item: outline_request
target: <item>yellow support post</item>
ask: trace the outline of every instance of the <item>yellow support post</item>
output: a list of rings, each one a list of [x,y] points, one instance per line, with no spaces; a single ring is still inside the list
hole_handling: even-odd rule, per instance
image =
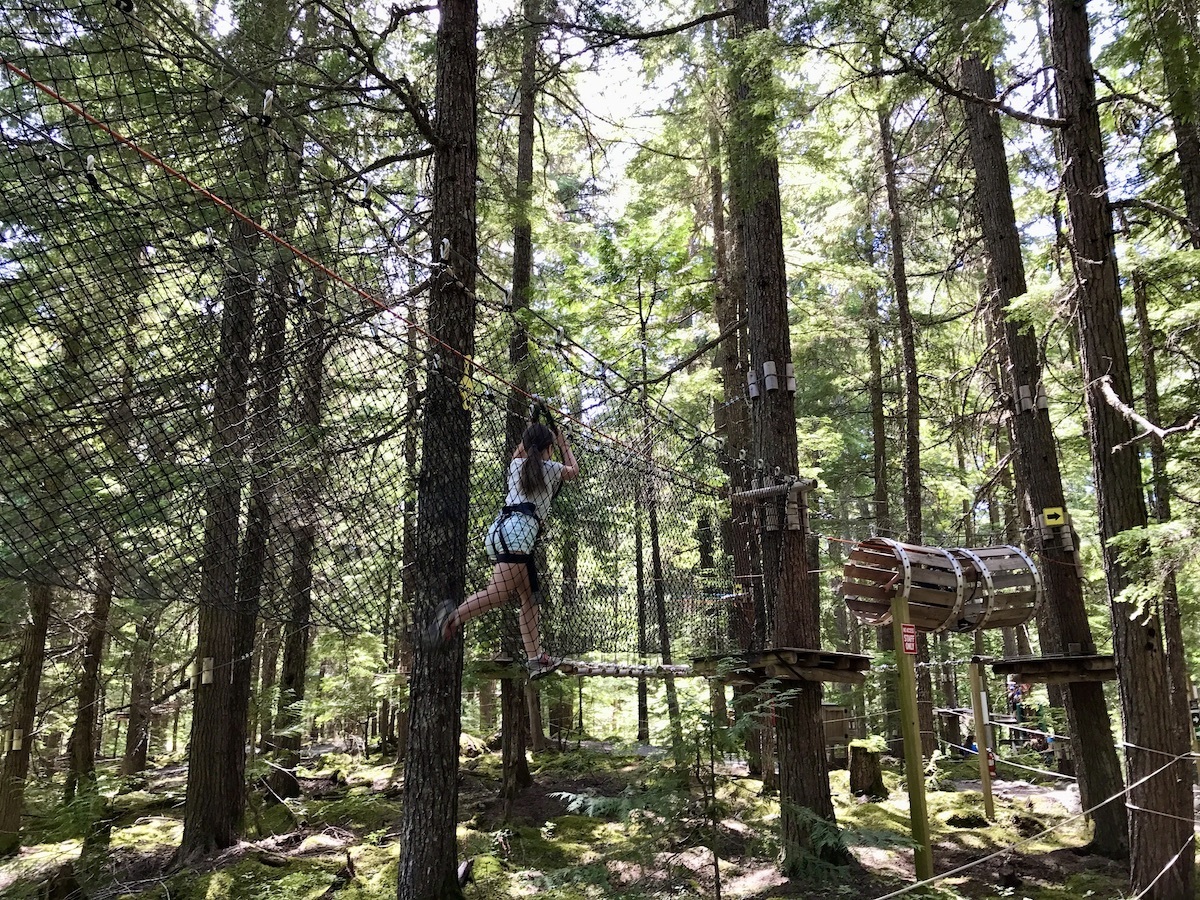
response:
[[[909,646],[913,647],[913,652],[905,652],[906,643],[905,626],[910,624],[907,598],[898,594],[892,601],[892,614],[899,684],[899,696],[906,776],[909,798],[911,830],[915,846],[914,857],[915,872],[919,881],[933,877],[932,848],[928,817],[924,778],[924,764],[918,715],[915,663],[915,632],[909,635]]]
[[[987,711],[984,706],[982,686],[983,682],[982,667],[983,663],[975,659],[969,665],[970,685],[979,771],[984,803],[985,817],[990,820],[995,819],[990,769],[988,753],[991,749],[990,732]]]

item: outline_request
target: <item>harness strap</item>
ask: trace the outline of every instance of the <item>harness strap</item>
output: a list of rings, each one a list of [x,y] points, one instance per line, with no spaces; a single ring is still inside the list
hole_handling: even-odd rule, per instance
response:
[[[539,584],[534,557],[532,553],[521,553],[515,552],[509,547],[504,535],[504,530],[501,526],[498,531],[502,552],[495,557],[497,562],[525,564],[528,574],[532,593],[536,596],[539,589]],[[523,515],[534,520],[537,524],[539,536],[541,523],[536,513],[536,506],[528,501],[520,504],[503,507],[498,521],[501,525],[508,519],[515,515]]]

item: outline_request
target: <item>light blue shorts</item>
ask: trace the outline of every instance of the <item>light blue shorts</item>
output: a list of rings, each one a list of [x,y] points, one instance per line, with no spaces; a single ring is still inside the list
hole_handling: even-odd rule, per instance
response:
[[[519,561],[501,559],[505,556],[527,556],[532,552],[539,530],[539,523],[536,517],[518,512],[504,512],[499,515],[488,530],[485,540],[485,549],[490,561]]]

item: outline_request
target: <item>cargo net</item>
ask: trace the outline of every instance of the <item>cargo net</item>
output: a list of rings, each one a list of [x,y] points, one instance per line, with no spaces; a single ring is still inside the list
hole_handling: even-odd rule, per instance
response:
[[[4,144],[0,214],[0,577],[85,596],[109,576],[117,598],[137,607],[254,601],[263,619],[293,621],[302,598],[311,623],[349,632],[397,628],[410,619],[405,549],[415,527],[422,393],[439,372],[438,349],[424,332],[429,268],[427,118],[407,79],[385,83],[362,33],[331,11],[317,41],[304,14],[290,31],[272,24],[270,6],[225,50],[219,14],[127,0],[46,6],[17,0],[0,12],[0,117]],[[515,312],[497,279],[510,263],[498,256],[480,263],[479,342],[462,391],[474,414],[468,588],[478,588],[490,573],[481,539],[503,501],[512,417],[526,417],[536,392],[567,422],[583,474],[557,497],[539,550],[545,643],[558,654],[661,653],[658,622],[665,617],[673,654],[726,644],[732,567],[716,536],[726,507],[716,441],[584,348],[587,323],[574,323],[575,340],[544,302]],[[510,645],[514,616],[494,613],[470,632],[479,653]],[[519,376],[508,360],[516,329],[529,340],[528,361]],[[227,594],[202,597],[204,572],[229,572]],[[411,27],[402,15],[389,26],[400,33]]]

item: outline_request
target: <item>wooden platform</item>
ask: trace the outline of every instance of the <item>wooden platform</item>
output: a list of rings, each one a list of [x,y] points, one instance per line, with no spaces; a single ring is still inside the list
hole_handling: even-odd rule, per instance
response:
[[[692,667],[694,674],[710,677],[719,677],[724,681],[734,683],[758,683],[771,679],[786,681],[809,681],[860,684],[865,680],[865,671],[871,666],[870,656],[829,651],[785,647],[733,654],[726,653],[692,658]]]
[[[563,659],[555,672],[563,676],[601,677],[663,678],[669,675],[675,677],[691,677],[698,674],[687,664],[649,665],[609,662],[597,662]],[[521,678],[527,675],[524,663],[505,657],[498,657],[470,664],[473,671],[480,678]]]
[[[1061,655],[1041,657],[1020,657],[994,660],[989,663],[996,675],[1015,675],[1024,683],[1053,683],[1100,682],[1116,680],[1115,658],[1111,655]]]

